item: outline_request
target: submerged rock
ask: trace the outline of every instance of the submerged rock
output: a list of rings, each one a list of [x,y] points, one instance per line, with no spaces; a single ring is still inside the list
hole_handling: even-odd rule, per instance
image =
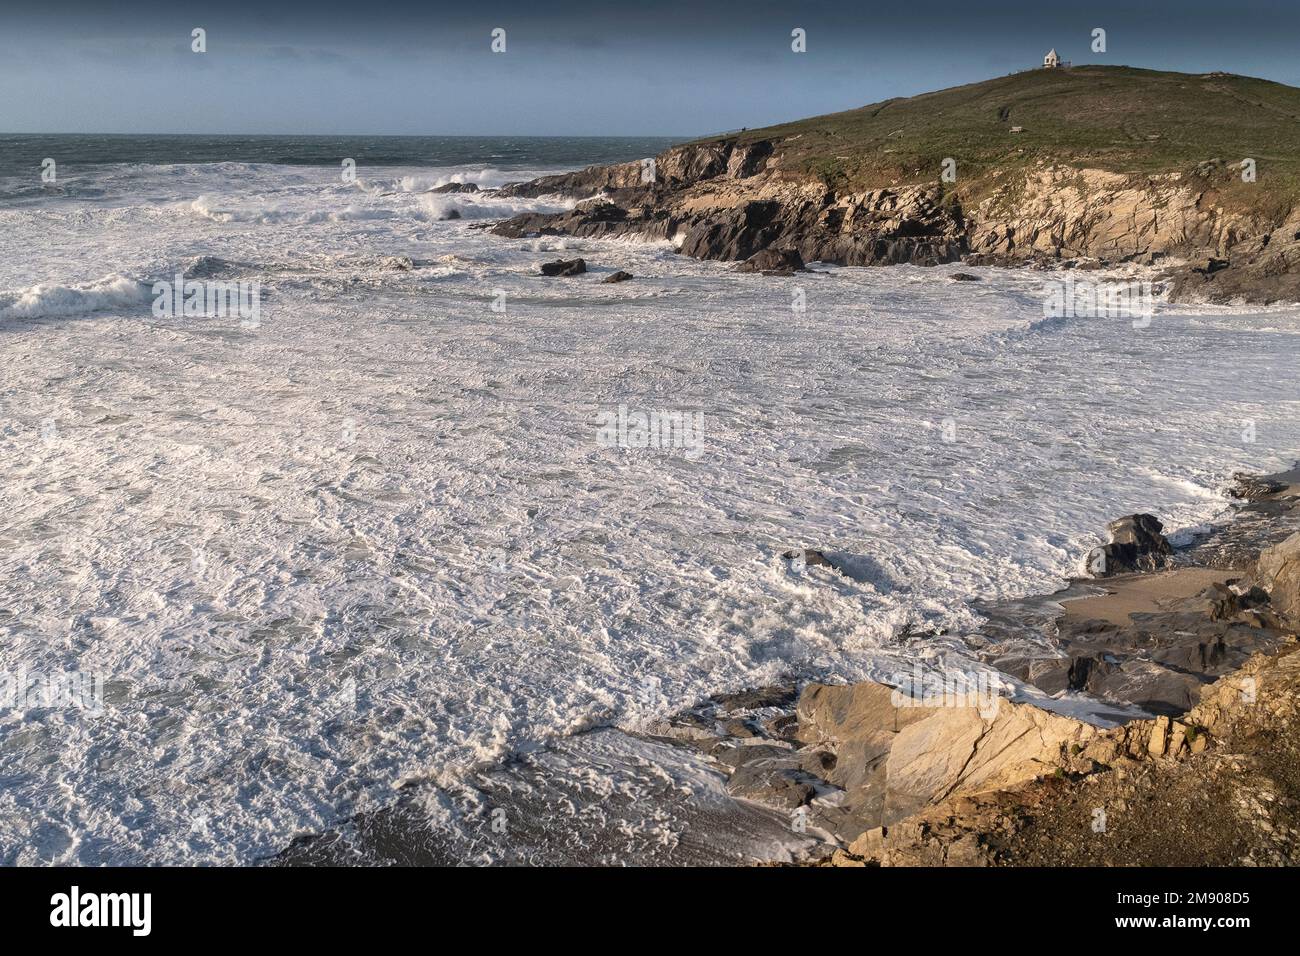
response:
[[[786,809],[794,809],[807,803],[816,795],[816,788],[809,776],[797,768],[784,765],[778,761],[763,759],[741,765],[732,775],[727,784],[727,790],[731,795]]]
[[[950,281],[959,282],[966,282],[981,281],[979,276],[971,274],[958,272],[960,273],[954,273],[949,277]]]
[[[791,249],[766,248],[755,253],[737,267],[738,272],[760,272],[770,275],[790,275],[797,271],[804,271],[804,262],[798,251]]]
[[[587,272],[585,260],[581,258],[577,258],[570,260],[558,260],[540,265],[540,271],[542,275],[554,277],[558,276],[565,277],[581,274]]]
[[[619,270],[603,279],[601,283],[609,284],[622,282],[630,280],[634,278],[632,274],[622,270]]]
[[[480,191],[479,187],[472,183],[456,183],[452,182],[429,190],[430,192],[442,194],[451,193],[476,193]]]

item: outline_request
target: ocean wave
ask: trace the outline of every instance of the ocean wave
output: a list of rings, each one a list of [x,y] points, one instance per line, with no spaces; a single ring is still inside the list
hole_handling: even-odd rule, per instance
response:
[[[444,221],[458,219],[497,219],[534,211],[556,211],[573,206],[572,200],[565,203],[528,201],[524,202],[495,201],[491,198],[421,192],[407,195],[415,201],[405,209],[352,203],[333,209],[272,206],[254,209],[227,206],[220,198],[202,195],[189,202],[178,204],[181,211],[223,224],[232,223],[306,225],[360,221],[377,221],[411,219],[419,221]]]
[[[119,274],[111,274],[93,282],[79,285],[38,284],[22,290],[0,291],[0,320],[19,318],[38,318],[75,315],[110,309],[130,308],[152,300],[151,285],[132,277]]]

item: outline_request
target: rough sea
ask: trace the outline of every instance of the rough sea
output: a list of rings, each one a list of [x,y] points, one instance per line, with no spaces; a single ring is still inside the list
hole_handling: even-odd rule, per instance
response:
[[[671,242],[500,239],[479,228],[493,219],[567,203],[429,191],[452,181],[488,187],[572,167],[653,156],[669,141],[600,139],[63,137],[0,135],[0,671],[10,688],[73,673],[102,688],[100,708],[66,706],[23,691],[0,703],[0,864],[254,863],[363,810],[386,806],[409,781],[455,787],[468,776],[595,727],[635,728],[713,693],[795,678],[847,680],[886,676],[920,661],[961,668],[982,621],[970,602],[1052,591],[1079,571],[1112,517],[1152,511],[1180,541],[1224,517],[1230,473],[1290,467],[1300,446],[1300,309],[1164,305],[1143,328],[1124,318],[1044,317],[1046,272],[959,267],[982,281],[950,282],[957,267],[834,268],[780,279],[677,256]],[[193,280],[256,284],[259,316],[157,314],[155,283]],[[698,442],[606,438],[597,423],[609,417],[699,422]],[[815,547],[847,555],[851,576],[790,566],[782,551]],[[644,773],[601,782],[631,797],[660,784],[647,758]],[[585,257],[587,276],[542,278],[542,261]],[[644,827],[674,836],[646,798]],[[1089,276],[1142,280],[1134,270]],[[635,280],[600,284],[620,268]],[[1087,714],[1088,700],[1057,704]]]

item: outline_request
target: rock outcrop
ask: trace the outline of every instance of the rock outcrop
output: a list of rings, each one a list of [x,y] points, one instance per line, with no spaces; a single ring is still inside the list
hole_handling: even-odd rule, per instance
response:
[[[540,265],[540,273],[545,276],[556,277],[556,276],[565,277],[586,273],[586,261],[580,257],[570,260],[558,260]]]
[[[784,168],[781,142],[728,140],[670,148],[650,162],[597,167],[503,187],[500,196],[554,196],[580,200],[576,208],[555,214],[525,213],[495,225],[494,232],[507,237],[554,235],[600,238],[629,235],[673,241],[685,256],[739,262],[772,247],[797,252],[804,261],[846,265],[939,264],[962,260],[979,265],[1082,261],[1094,265],[1127,262],[1163,266],[1173,297],[1224,302],[1238,297],[1256,301],[1300,300],[1300,209],[1272,217],[1228,211],[1213,203],[1207,181],[1179,172],[1139,177],[1072,165],[1043,163],[998,175],[969,210],[944,182],[893,185],[864,190],[834,188],[818,178]]]
[[[760,272],[766,275],[790,275],[805,268],[802,257],[794,250],[769,247],[756,252],[737,267],[737,271],[746,272]]]
[[[1091,726],[1024,704],[1015,704],[997,697],[964,705],[961,700],[915,698],[883,684],[868,683],[845,686],[813,684],[806,687],[798,702],[798,739],[807,745],[835,756],[826,780],[845,791],[837,809],[848,812],[865,828],[888,825],[951,796],[1012,787],[1054,770],[1068,746],[1083,746],[1096,732]]]
[[[1257,582],[1268,594],[1269,601],[1275,610],[1293,622],[1300,622],[1300,533],[1295,533],[1280,543],[1264,550],[1259,557],[1256,575]]]
[[[1163,525],[1155,516],[1147,514],[1134,514],[1113,521],[1107,526],[1112,541],[1096,551],[1089,562],[1089,568],[1095,576],[1102,577],[1119,573],[1153,570],[1165,564],[1172,551],[1172,547],[1162,533]]]
[[[1300,685],[1300,648],[1293,642],[1277,652],[1256,654],[1240,670],[1208,687],[1198,705],[1179,719],[1160,717],[1097,733],[1089,742],[1062,760],[1058,771],[1018,787],[954,796],[890,826],[869,829],[825,861],[835,865],[932,866],[1046,865],[1151,866],[1295,865],[1300,862],[1300,796],[1293,772],[1300,760],[1296,734]]]
[[[788,812],[794,827],[827,834],[835,851],[821,861],[847,865],[983,865],[1082,861],[1192,863],[1197,852],[1220,862],[1300,860],[1300,829],[1290,832],[1300,794],[1292,782],[1300,754],[1290,723],[1300,703],[1300,651],[1288,613],[1300,595],[1300,534],[1278,539],[1300,516],[1300,470],[1269,476],[1239,476],[1243,519],[1175,554],[1157,517],[1144,513],[1112,521],[1111,559],[1132,569],[1100,581],[1078,580],[1064,593],[981,607],[984,670],[903,674],[886,683],[806,684],[795,698],[792,688],[770,688],[719,697],[651,729],[709,754],[728,777],[729,793]],[[1189,809],[1202,806],[1230,785],[1269,810],[1261,819],[1234,820],[1232,838],[1206,842],[1180,821],[1149,816],[1168,793]],[[848,574],[842,554],[793,549],[782,554],[792,571]],[[1086,722],[1036,705],[1025,684],[1058,698],[1085,694],[1092,702]],[[1112,826],[1132,831],[1119,846],[1096,838],[1110,813]],[[1219,759],[1224,754],[1259,773],[1240,780]],[[1280,749],[1290,754],[1280,766],[1256,757]],[[1125,808],[1147,806],[1140,821]]]
[[[960,207],[946,200],[939,186],[914,186],[840,194],[815,181],[788,177],[769,165],[774,145],[768,142],[737,144],[726,142],[673,148],[655,159],[653,181],[643,181],[645,168],[637,163],[591,169],[504,187],[500,195],[555,196],[582,200],[574,209],[554,214],[525,213],[498,224],[493,231],[503,236],[568,235],[589,238],[635,235],[678,242],[681,253],[698,258],[742,261],[770,247],[793,251],[804,261],[824,261],[855,265],[911,263],[936,264],[953,261],[967,250]]]

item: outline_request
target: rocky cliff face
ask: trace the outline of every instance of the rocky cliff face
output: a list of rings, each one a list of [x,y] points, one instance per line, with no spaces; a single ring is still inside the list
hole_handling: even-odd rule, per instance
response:
[[[858,265],[910,263],[933,264],[954,261],[967,251],[965,225],[958,205],[946,201],[939,186],[913,186],[839,195],[821,183],[782,173],[769,142],[741,146],[726,144],[680,147],[656,157],[652,183],[641,164],[599,167],[503,188],[503,195],[537,196],[551,194],[586,200],[570,211],[557,214],[522,214],[497,225],[493,230],[503,236],[558,235],[603,238],[629,234],[677,242],[682,253],[702,259],[742,260],[765,248],[794,249],[806,260]]]
[[[963,190],[937,182],[841,193],[817,178],[783,169],[780,142],[723,142],[675,147],[655,158],[653,167],[637,163],[598,167],[504,187],[502,194],[533,197],[553,194],[580,200],[575,210],[552,215],[526,214],[499,223],[493,230],[503,236],[564,235],[593,238],[633,235],[675,241],[683,254],[705,259],[742,260],[765,248],[794,250],[805,260],[849,265],[938,264],[960,260],[997,265],[1074,260],[1169,262],[1175,296],[1190,299],[1300,300],[1300,209],[1268,218],[1229,213],[1214,202],[1210,174],[1226,174],[1222,162],[1203,176],[1175,173],[1139,178],[1093,169],[1041,165],[989,174],[976,191],[980,198],[966,209],[957,198]]]

